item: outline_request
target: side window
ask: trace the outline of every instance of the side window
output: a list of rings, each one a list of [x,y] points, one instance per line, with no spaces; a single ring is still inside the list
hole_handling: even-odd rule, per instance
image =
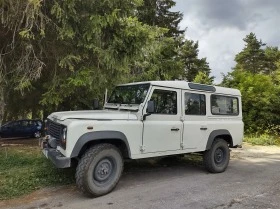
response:
[[[12,124],[13,128],[16,128],[17,129],[21,127],[21,122],[20,121],[17,121],[13,122],[13,126]]]
[[[177,113],[177,93],[178,92],[165,90],[155,89],[150,100],[154,101],[155,103],[155,114],[169,114],[176,115]]]
[[[205,95],[201,94],[189,93],[185,93],[185,115],[206,115],[206,110]]]
[[[29,125],[29,121],[21,121],[21,124],[19,124],[23,127],[27,127]]]
[[[211,95],[211,108],[212,114],[217,115],[238,115],[239,113],[238,102],[238,98],[234,97],[225,96],[215,95]]]
[[[13,127],[13,122],[9,122],[5,124],[1,127],[0,126],[1,130],[7,130]]]

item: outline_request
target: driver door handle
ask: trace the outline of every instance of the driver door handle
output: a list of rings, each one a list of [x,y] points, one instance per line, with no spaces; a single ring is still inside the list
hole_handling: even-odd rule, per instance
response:
[[[179,131],[181,129],[177,128],[171,128],[171,131]]]

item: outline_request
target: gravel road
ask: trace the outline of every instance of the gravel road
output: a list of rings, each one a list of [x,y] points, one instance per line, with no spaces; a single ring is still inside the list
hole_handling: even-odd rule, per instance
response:
[[[111,193],[105,196],[93,199],[88,198],[79,193],[75,185],[65,187],[51,188],[40,190],[21,198],[9,201],[4,201],[0,202],[0,208],[41,209],[55,208],[68,209],[88,208],[101,209],[177,209],[185,208],[198,209],[208,209],[243,208],[241,209],[258,208],[262,209],[267,208],[280,208],[280,147],[266,147],[245,145],[242,149],[236,149],[231,152],[231,160],[228,168],[225,173],[217,174],[211,174],[206,172],[197,157],[191,156],[195,160],[191,160],[184,158],[166,158],[155,160],[148,160],[125,163],[125,171],[116,189]]]

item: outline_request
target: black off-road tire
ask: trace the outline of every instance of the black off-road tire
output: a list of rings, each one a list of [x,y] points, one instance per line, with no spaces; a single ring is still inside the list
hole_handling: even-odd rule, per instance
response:
[[[123,159],[120,150],[115,146],[111,144],[98,144],[88,149],[81,158],[76,169],[76,183],[79,189],[85,194],[92,197],[96,197],[104,195],[110,192],[114,189],[118,182],[122,173],[123,169]]]
[[[214,173],[220,173],[225,171],[229,163],[230,157],[230,151],[228,145],[228,144],[224,139],[218,138],[216,139],[215,139],[210,149],[204,152],[203,157],[203,159],[204,165],[209,172]]]

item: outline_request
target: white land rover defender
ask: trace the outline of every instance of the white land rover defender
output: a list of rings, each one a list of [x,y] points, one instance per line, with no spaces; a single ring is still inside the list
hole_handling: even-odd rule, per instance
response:
[[[241,105],[241,95],[239,90],[214,86],[204,85],[182,81],[150,81],[148,82],[131,83],[117,86],[105,104],[103,110],[56,112],[51,114],[48,118],[46,123],[47,135],[42,144],[44,154],[59,168],[70,167],[74,161],[78,161],[76,172],[76,184],[83,192],[92,196],[100,196],[112,191],[118,182],[123,170],[123,159],[135,159],[198,152],[203,154],[203,159],[206,169],[213,173],[223,172],[227,168],[230,157],[229,148],[235,148],[241,146],[243,135],[243,127]]]

